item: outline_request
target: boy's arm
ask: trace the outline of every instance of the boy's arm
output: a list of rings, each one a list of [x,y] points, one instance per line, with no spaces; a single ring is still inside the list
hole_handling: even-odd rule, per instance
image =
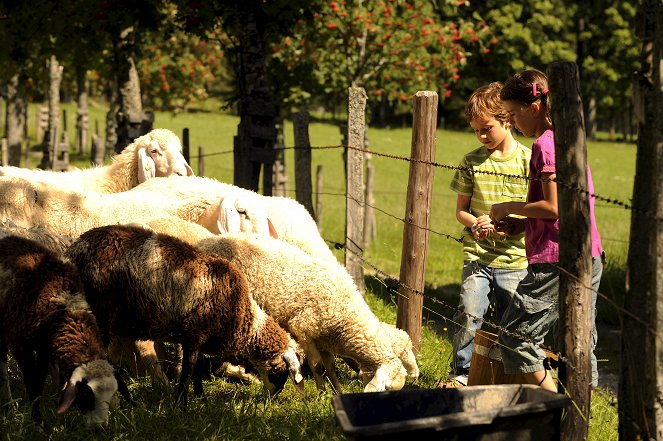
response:
[[[470,212],[471,196],[467,196],[459,194],[457,198],[456,217],[460,223],[471,230],[473,235],[476,240],[481,240],[487,238],[493,230],[493,228],[490,224],[490,220],[486,215],[480,217],[479,219]],[[480,225],[480,220],[484,222]]]

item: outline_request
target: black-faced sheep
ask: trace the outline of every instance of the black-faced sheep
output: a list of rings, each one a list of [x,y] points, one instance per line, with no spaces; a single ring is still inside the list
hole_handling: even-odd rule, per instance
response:
[[[298,388],[304,388],[294,342],[284,330],[256,304],[249,293],[244,274],[222,257],[207,254],[181,240],[136,226],[117,225],[96,228],[84,233],[73,243],[65,254],[77,266],[85,286],[87,299],[93,311],[98,311],[98,320],[103,333],[108,336],[115,335],[138,339],[151,339],[179,343],[183,345],[184,360],[176,397],[185,403],[188,379],[195,366],[199,351],[220,356],[236,356],[248,360],[257,368],[268,391],[275,394],[281,390],[290,374]],[[202,394],[202,389],[194,383],[194,391]]]
[[[88,424],[99,424],[108,422],[109,404],[118,388],[113,368],[108,364],[96,320],[84,298],[81,283],[74,266],[62,260],[46,248],[31,240],[14,236],[8,236],[0,239],[0,370],[3,382],[7,379],[7,359],[9,349],[23,374],[24,383],[32,406],[32,414],[35,421],[41,422],[40,396],[44,387],[50,362],[55,362],[61,375],[68,380],[66,388],[61,396],[58,412],[64,412],[75,401],[86,416]],[[6,382],[0,386],[0,397],[3,405],[12,398]]]
[[[113,157],[113,161],[111,165],[64,172],[37,170],[15,167],[0,167],[0,176],[21,178],[33,182],[42,182],[54,187],[78,192],[82,191],[102,193],[114,193],[126,191],[149,179],[156,177],[163,177],[171,175],[193,176],[193,171],[182,155],[182,147],[179,139],[172,131],[165,129],[155,129],[147,134],[137,138],[119,154]]]

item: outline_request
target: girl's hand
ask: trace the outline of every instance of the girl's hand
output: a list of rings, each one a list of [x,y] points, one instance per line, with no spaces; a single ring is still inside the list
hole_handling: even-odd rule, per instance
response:
[[[497,222],[501,220],[510,214],[510,202],[502,202],[504,203],[499,203],[492,205],[491,210],[489,216],[493,221]]]
[[[502,234],[506,236],[510,236],[518,234],[523,232],[525,228],[525,219],[509,216],[508,216],[499,221],[495,222],[495,229],[498,234]]]

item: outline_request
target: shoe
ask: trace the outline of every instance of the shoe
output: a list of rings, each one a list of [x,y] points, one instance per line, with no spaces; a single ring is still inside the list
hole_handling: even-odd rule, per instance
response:
[[[458,388],[467,386],[468,379],[468,375],[458,375],[450,377],[445,383],[441,381],[437,383],[436,387],[443,388]]]

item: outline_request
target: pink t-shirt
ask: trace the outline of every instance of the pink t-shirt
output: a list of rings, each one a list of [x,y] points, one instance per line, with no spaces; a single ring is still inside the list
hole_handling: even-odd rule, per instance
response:
[[[525,241],[526,254],[530,264],[541,263],[554,263],[559,261],[559,245],[558,241],[559,231],[559,219],[548,219],[526,218]],[[535,179],[530,181],[527,200],[532,203],[544,199],[542,183],[539,179],[543,173],[555,173],[555,153],[554,138],[552,130],[547,130],[533,143],[530,164],[530,177]],[[601,255],[603,250],[595,219],[594,211],[595,197],[590,197],[589,207],[590,213],[592,252],[592,257],[597,257]],[[594,188],[590,170],[588,165],[588,191],[593,194]]]

